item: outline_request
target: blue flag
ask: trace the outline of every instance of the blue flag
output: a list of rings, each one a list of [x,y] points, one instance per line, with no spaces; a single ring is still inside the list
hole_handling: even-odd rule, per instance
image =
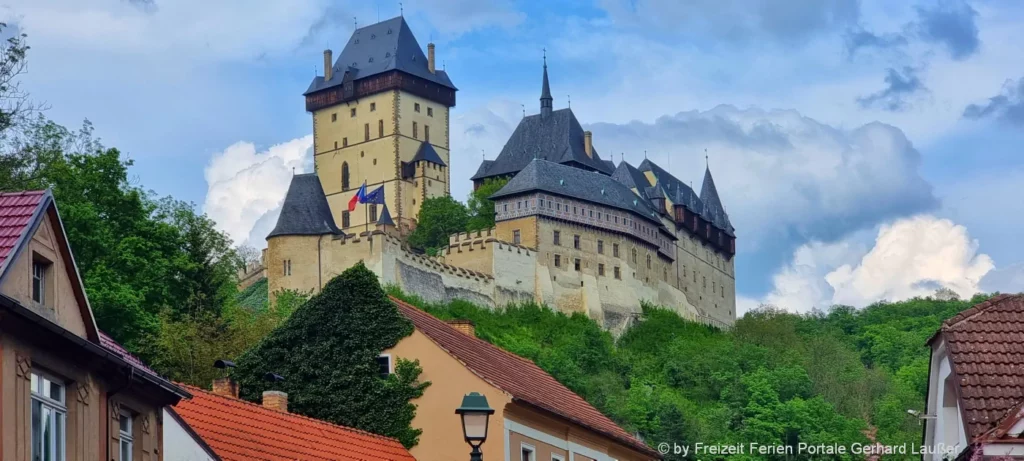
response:
[[[366,194],[361,201],[364,203],[385,204],[384,187],[383,185],[378,188]]]

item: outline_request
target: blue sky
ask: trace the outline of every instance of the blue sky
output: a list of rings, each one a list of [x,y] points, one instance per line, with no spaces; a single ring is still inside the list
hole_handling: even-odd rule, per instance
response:
[[[482,154],[493,159],[523,113],[537,112],[542,48],[547,50],[556,108],[570,104],[579,119],[592,130],[598,151],[637,164],[646,155],[699,187],[706,148],[719,190],[738,234],[737,282],[741,311],[765,302],[800,311],[839,302],[857,305],[924,294],[943,286],[966,296],[980,290],[1021,291],[1024,284],[1024,246],[1015,235],[1024,227],[1024,205],[1017,199],[1024,176],[1024,65],[1019,44],[1024,42],[1024,4],[1008,0],[877,1],[873,0],[568,0],[564,1],[424,0],[405,2],[404,13],[423,47],[431,40],[460,92],[452,121],[453,195],[463,199]],[[300,95],[322,64],[322,49],[343,46],[355,26],[398,15],[399,2],[132,0],[13,0],[0,8],[2,19],[28,35],[32,47],[25,87],[52,107],[46,115],[69,127],[89,118],[105,143],[129,153],[139,182],[158,193],[196,202],[237,241],[262,246],[292,172],[310,170],[311,120]]]

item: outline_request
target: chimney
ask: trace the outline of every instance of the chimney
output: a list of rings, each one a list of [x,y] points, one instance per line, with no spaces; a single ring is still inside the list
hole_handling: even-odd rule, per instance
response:
[[[212,392],[217,395],[238,399],[239,395],[239,384],[229,377],[215,378],[212,384]]]
[[[588,157],[593,157],[592,136],[592,131],[584,131],[585,152]]]
[[[435,73],[435,45],[432,43],[428,43],[427,47],[428,53],[428,69],[431,74]]]
[[[262,402],[264,407],[268,409],[288,413],[288,397],[287,393],[280,391],[269,390],[263,392],[263,398]]]
[[[324,80],[327,81],[331,80],[333,73],[333,64],[332,51],[329,49],[324,49]]]
[[[452,319],[445,322],[457,330],[471,337],[475,337],[475,323],[468,319]]]

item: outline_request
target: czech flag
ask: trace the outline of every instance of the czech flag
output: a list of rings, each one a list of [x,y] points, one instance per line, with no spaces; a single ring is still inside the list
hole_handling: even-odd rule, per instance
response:
[[[364,182],[357,191],[355,195],[351,198],[348,204],[348,211],[351,212],[355,210],[357,203],[364,203],[366,200],[366,185],[365,180]]]

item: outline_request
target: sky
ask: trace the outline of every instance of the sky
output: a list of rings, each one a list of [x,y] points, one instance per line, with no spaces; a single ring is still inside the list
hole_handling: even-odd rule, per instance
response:
[[[555,108],[571,107],[603,155],[637,164],[646,156],[699,188],[707,163],[737,234],[736,277],[739,313],[767,303],[799,313],[840,304],[857,306],[927,295],[945,287],[965,298],[977,292],[1024,292],[1024,201],[1019,199],[1024,172],[1024,3],[1012,0],[891,1],[887,0],[411,0],[403,1],[248,0],[7,0],[0,8],[0,19],[27,36],[31,49],[23,87],[49,106],[45,116],[72,128],[89,119],[104,144],[121,149],[134,160],[133,180],[154,192],[193,202],[237,242],[263,248],[293,172],[312,171],[312,124],[301,94],[321,68],[324,48],[340,49],[356,27],[403,14],[423,47],[434,41],[438,58],[459,89],[451,123],[453,196],[464,200],[481,158],[494,159],[524,113],[539,112],[542,55],[546,49]]]

